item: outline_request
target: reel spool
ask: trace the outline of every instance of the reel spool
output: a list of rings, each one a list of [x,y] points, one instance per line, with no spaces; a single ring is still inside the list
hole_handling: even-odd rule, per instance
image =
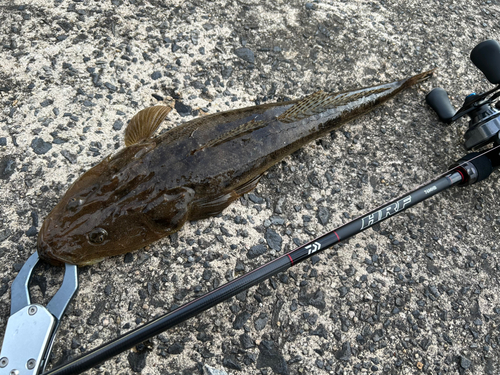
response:
[[[480,94],[473,93],[467,96],[461,108],[457,112],[451,104],[446,91],[439,87],[434,89],[426,95],[426,101],[437,114],[441,121],[449,124],[466,115],[470,117],[469,128],[465,134],[465,148],[468,150],[481,147],[492,142],[500,145],[500,102],[494,103],[496,99],[500,96],[500,44],[494,40],[486,40],[475,47],[472,51],[470,57],[475,66],[480,70],[491,83],[497,85],[493,90]]]

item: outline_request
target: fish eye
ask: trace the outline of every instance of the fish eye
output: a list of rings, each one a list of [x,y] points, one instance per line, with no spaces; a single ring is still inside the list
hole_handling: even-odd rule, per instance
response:
[[[89,233],[88,238],[89,242],[95,244],[100,244],[104,242],[108,235],[107,231],[101,228],[95,228]]]

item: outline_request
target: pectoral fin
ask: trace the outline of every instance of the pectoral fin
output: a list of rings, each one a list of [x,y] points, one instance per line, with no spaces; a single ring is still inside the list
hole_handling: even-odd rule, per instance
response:
[[[144,208],[142,212],[147,215],[154,224],[162,231],[166,233],[171,233],[179,229],[188,218],[190,209],[189,208],[195,194],[194,190],[186,187],[175,189],[157,197],[157,198],[153,200]]]
[[[139,112],[132,118],[125,131],[125,145],[128,146],[138,143],[152,136],[162,122],[173,108],[173,105],[157,105],[144,109]]]
[[[193,209],[191,219],[194,220],[198,220],[219,214],[236,199],[254,189],[263,175],[258,175],[231,191],[225,194],[214,196],[205,197],[193,202]]]

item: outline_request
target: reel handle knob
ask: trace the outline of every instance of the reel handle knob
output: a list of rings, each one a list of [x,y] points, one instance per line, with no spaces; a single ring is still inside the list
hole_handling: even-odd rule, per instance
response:
[[[487,40],[477,45],[472,51],[470,56],[471,60],[478,69],[482,71],[486,78],[493,84],[500,84],[500,45],[497,41],[493,40]]]
[[[451,123],[452,118],[456,112],[454,108],[451,104],[447,92],[443,89],[439,87],[435,88],[426,95],[426,101],[429,106],[436,112],[441,121],[447,123]]]

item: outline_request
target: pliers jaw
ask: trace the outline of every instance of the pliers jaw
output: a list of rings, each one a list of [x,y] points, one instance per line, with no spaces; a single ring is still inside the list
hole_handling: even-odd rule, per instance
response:
[[[26,262],[12,283],[11,292],[11,314],[8,320],[0,355],[0,375],[30,375],[40,374],[45,368],[60,321],[68,305],[78,288],[77,266],[65,264],[65,272],[62,284],[60,288],[46,306],[31,303],[28,286],[33,270],[40,260],[36,251]]]

